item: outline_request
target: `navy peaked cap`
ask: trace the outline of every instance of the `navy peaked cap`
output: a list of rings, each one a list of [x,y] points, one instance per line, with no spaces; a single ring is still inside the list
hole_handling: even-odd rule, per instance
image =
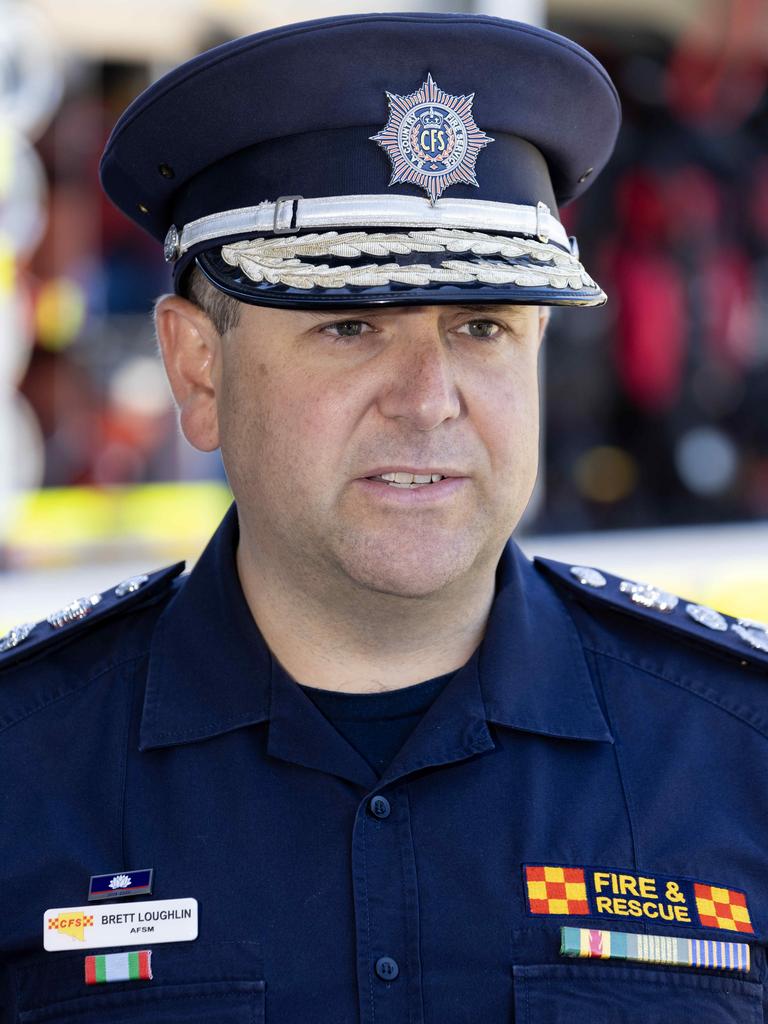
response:
[[[202,54],[165,75],[131,103],[114,128],[100,164],[103,187],[115,205],[164,244],[179,292],[193,260],[220,289],[246,302],[290,307],[381,303],[486,301],[598,304],[606,298],[581,264],[559,221],[556,208],[583,193],[610,158],[620,123],[619,99],[607,73],[592,55],[565,37],[528,25],[480,15],[403,13],[344,16],[297,24],[237,39]]]

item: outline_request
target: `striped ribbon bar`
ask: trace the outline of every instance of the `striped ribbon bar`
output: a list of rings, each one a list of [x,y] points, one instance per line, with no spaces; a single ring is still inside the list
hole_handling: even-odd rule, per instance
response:
[[[151,950],[141,950],[128,952],[85,956],[85,981],[88,985],[101,983],[137,980],[152,980],[151,962]]]
[[[748,972],[750,968],[749,944],[714,940],[705,940],[662,935],[653,935],[569,927],[561,927],[561,955],[573,957],[587,957],[607,959],[618,959],[668,965],[728,969]]]

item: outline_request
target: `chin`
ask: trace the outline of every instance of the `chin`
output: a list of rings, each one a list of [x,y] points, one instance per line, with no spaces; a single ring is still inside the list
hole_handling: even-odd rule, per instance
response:
[[[364,544],[349,545],[340,554],[340,562],[347,576],[365,589],[379,593],[411,598],[427,597],[449,587],[470,572],[479,561],[481,548],[476,539],[464,538],[463,542],[455,534],[440,541],[427,542],[422,538],[419,543],[409,543],[401,536],[386,544],[380,536]]]
[[[430,574],[419,579],[400,577],[394,574],[358,573],[353,577],[358,584],[370,592],[397,597],[415,599],[421,599],[430,597],[444,590],[451,584],[455,582],[457,575],[453,572],[446,571],[443,575]]]

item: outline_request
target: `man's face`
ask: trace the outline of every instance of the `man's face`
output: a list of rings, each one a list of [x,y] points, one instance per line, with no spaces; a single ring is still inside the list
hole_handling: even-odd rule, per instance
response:
[[[240,325],[222,339],[216,387],[218,430],[225,464],[247,538],[261,557],[291,573],[314,574],[380,592],[412,597],[430,595],[466,578],[466,573],[489,571],[524,510],[535,480],[538,442],[537,354],[546,319],[538,307],[514,306],[369,307],[358,311],[305,312],[243,305]]]

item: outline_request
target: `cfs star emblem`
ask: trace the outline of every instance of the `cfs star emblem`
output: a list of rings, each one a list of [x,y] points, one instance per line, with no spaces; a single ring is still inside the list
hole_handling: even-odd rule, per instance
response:
[[[475,174],[475,164],[479,151],[494,140],[478,128],[471,113],[474,94],[454,96],[442,91],[429,73],[427,79],[415,93],[403,96],[387,92],[390,110],[388,122],[380,132],[370,138],[381,146],[391,158],[393,171],[389,186],[401,182],[414,184],[424,189],[433,205],[445,189],[452,185],[462,183],[479,186]]]

